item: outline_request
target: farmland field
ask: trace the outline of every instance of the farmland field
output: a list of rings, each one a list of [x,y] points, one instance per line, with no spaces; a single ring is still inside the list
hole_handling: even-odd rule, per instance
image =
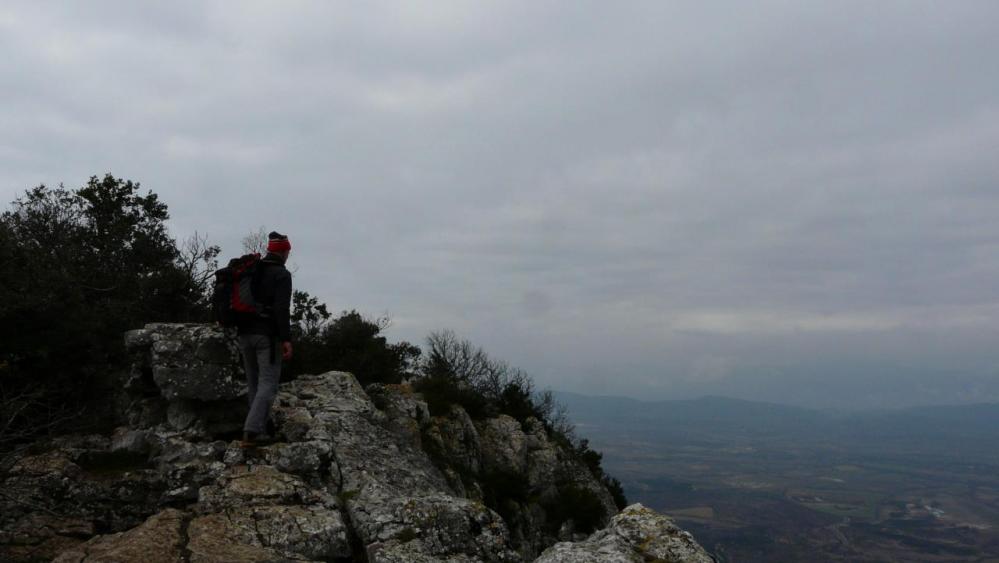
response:
[[[604,455],[604,466],[623,483],[630,502],[640,502],[672,516],[721,561],[999,561],[999,434],[998,406],[979,406],[976,418],[958,409],[952,415],[947,408],[871,414],[835,414],[717,398],[656,403],[562,395],[580,434]]]

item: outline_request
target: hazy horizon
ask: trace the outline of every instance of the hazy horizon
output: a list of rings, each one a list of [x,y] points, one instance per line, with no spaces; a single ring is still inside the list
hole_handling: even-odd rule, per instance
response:
[[[441,2],[428,7],[399,2],[370,4],[177,2],[168,4],[7,2],[0,9],[0,125],[0,195],[7,203],[37,184],[76,186],[106,172],[143,183],[169,205],[173,236],[205,235],[228,255],[239,254],[241,237],[262,226],[288,233],[292,241],[297,285],[331,306],[394,319],[388,338],[419,343],[431,331],[447,327],[535,377],[538,387],[656,399],[717,395],[805,406],[856,408],[999,401],[999,115],[999,4],[992,2],[765,2],[754,4]]]
[[[648,405],[661,404],[667,404],[675,402],[693,402],[718,399],[724,401],[742,402],[754,404],[808,410],[818,412],[837,412],[862,414],[868,412],[889,412],[913,409],[930,408],[967,407],[974,406],[999,407],[999,401],[939,403],[923,403],[911,405],[881,407],[883,406],[826,406],[787,402],[753,399],[748,399],[719,394],[704,394],[673,398],[655,399],[609,394],[589,394],[557,389],[552,389],[556,396],[570,396],[591,399],[624,400]],[[572,419],[572,410],[569,406],[569,418]]]

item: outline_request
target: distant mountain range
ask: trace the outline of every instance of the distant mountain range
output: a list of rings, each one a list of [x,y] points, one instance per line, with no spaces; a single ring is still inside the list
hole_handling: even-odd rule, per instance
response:
[[[689,531],[722,562],[793,561],[982,561],[999,553],[999,420],[999,403],[853,412],[820,410],[712,396],[692,400],[644,401],[619,397],[596,397],[564,392],[556,394],[582,438],[603,455],[604,467],[622,482],[627,497],[668,514]]]
[[[568,392],[556,392],[556,398],[568,408],[569,417],[578,428],[580,436],[598,439],[626,435],[636,439],[656,440],[671,439],[730,442],[734,439],[751,442],[755,440],[816,443],[848,443],[852,449],[868,447],[876,449],[887,440],[895,447],[908,443],[931,452],[955,453],[955,449],[975,451],[985,449],[994,450],[999,441],[999,404],[978,404],[954,406],[930,406],[891,410],[849,411],[816,410],[777,404],[711,396],[690,400],[643,401],[629,398],[608,396],[590,396]]]

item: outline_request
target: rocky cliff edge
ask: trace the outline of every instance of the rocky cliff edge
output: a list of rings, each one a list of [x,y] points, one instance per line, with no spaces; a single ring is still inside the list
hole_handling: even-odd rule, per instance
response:
[[[647,561],[708,562],[712,559],[691,537],[668,519],[638,504],[617,513],[607,489],[535,420],[519,422],[505,415],[475,422],[457,405],[448,416],[431,416],[425,402],[406,385],[372,385],[364,390],[352,374],[340,372],[303,376],[282,384],[274,409],[277,443],[253,450],[242,451],[235,442],[246,407],[238,354],[230,337],[207,325],[154,324],[125,335],[132,362],[116,400],[123,424],[111,435],[71,435],[35,445],[0,469],[0,559],[14,561],[98,562],[323,561],[414,562],[449,561],[636,562]],[[561,504],[581,498],[600,514],[603,528],[588,535],[572,519],[552,520]]]

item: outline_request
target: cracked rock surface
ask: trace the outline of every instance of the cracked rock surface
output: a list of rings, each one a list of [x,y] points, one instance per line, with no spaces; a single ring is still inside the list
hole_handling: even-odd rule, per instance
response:
[[[639,504],[632,504],[614,517],[606,528],[595,533],[584,541],[559,543],[546,550],[535,563],[642,563],[652,561],[666,563],[694,562],[699,563],[710,563],[714,561],[694,539],[692,535],[680,529],[668,518]]]
[[[278,441],[252,450],[241,450],[234,438],[246,409],[234,372],[239,369],[224,333],[203,325],[150,325],[125,336],[133,361],[118,400],[124,425],[109,435],[72,435],[33,445],[0,468],[0,561],[116,562],[315,561],[426,562],[487,562],[540,561],[711,561],[694,539],[654,512],[635,504],[613,518],[605,529],[588,536],[573,530],[571,520],[552,527],[545,513],[566,485],[591,491],[608,516],[615,512],[609,492],[532,418],[523,423],[506,416],[474,421],[457,405],[445,416],[432,416],[421,396],[406,385],[373,385],[364,390],[352,374],[340,372],[303,376],[281,384],[273,414]],[[496,497],[510,482],[524,490],[497,505]],[[554,544],[560,539],[584,540]]]

